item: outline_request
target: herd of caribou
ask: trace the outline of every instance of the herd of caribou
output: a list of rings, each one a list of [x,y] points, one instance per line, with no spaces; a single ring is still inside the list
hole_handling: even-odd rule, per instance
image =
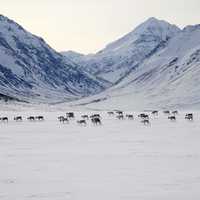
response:
[[[91,115],[81,115],[81,119],[76,121],[78,123],[77,124],[86,126],[90,120],[92,124],[97,125],[102,125],[102,118],[100,114],[93,114]],[[122,111],[118,110],[113,110],[115,111],[111,111],[107,112],[108,116],[113,116],[117,119],[122,120],[126,119],[130,120],[134,120],[134,118],[133,114],[126,114]],[[158,116],[160,111],[155,110],[150,112],[150,114],[142,113],[140,113],[137,117],[142,120],[140,121],[145,125],[150,125],[150,115],[157,116]],[[68,122],[72,119],[75,119],[75,115],[74,112],[69,112],[64,116],[59,116],[58,119],[60,122],[65,123],[70,123]],[[178,111],[172,111],[166,110],[162,112],[167,116],[167,118],[171,121],[176,121],[176,116],[178,115]],[[44,121],[44,116],[30,116],[26,119],[29,121]],[[191,121],[193,121],[193,113],[188,113],[185,115],[185,119]],[[14,116],[14,121],[20,122],[24,120],[23,119],[22,116],[16,116],[15,118]],[[0,121],[4,122],[8,122],[8,117],[2,117],[1,116]]]
[[[102,124],[101,120],[102,118],[100,114],[94,114],[92,115],[81,115],[81,117],[82,119],[77,121],[78,124],[83,125],[87,125],[89,119],[94,125],[100,125]],[[118,110],[113,110],[115,111],[110,111],[106,113],[110,116],[114,116],[117,119],[122,120],[126,119],[130,120],[134,120],[134,115],[132,114],[126,114],[122,111]],[[154,110],[149,114],[143,113],[141,113],[137,116],[140,120],[141,118],[141,123],[143,123],[145,125],[150,125],[150,114],[153,115],[154,116],[158,116],[159,112],[160,111]],[[72,112],[68,113],[66,113],[66,116],[60,116],[58,117],[59,121],[64,123],[66,122],[68,123],[70,119],[74,119],[75,117],[74,113]],[[172,121],[176,121],[176,115],[178,115],[178,111],[171,111],[167,110],[162,112],[166,115],[167,115],[168,119]],[[184,118],[190,121],[193,121],[193,113],[187,113]]]
[[[30,116],[26,119],[29,121],[44,121],[44,116]],[[23,121],[23,117],[21,116],[16,116],[15,118],[14,116],[14,121],[18,122],[22,122]],[[1,117],[0,120],[2,122],[8,122],[8,117]]]
[[[87,125],[87,121],[90,119],[92,123],[92,124],[97,125],[102,125],[101,118],[100,114],[94,114],[90,116],[86,115],[82,115],[81,118],[82,118],[81,120],[77,120],[77,124],[86,126]],[[58,119],[60,122],[65,123],[65,122],[68,123],[70,119],[75,119],[75,114],[72,112],[68,112],[70,113],[66,113],[66,116],[59,116]]]

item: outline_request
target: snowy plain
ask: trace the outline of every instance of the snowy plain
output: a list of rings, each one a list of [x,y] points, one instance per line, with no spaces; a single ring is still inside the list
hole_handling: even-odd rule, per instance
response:
[[[200,113],[196,111],[193,122],[189,122],[184,119],[184,115],[186,111],[182,111],[177,117],[177,122],[170,122],[165,115],[161,113],[158,117],[151,116],[151,126],[144,126],[136,116],[138,113],[130,111],[125,113],[129,114],[134,113],[135,120],[118,120],[111,116],[109,117],[105,111],[92,111],[84,110],[75,112],[76,120],[71,120],[69,124],[63,124],[57,121],[57,117],[66,113],[63,111],[41,111],[32,109],[32,110],[1,111],[1,116],[6,116],[11,120],[7,123],[0,123],[0,200],[7,200],[108,200],[180,200],[200,200],[200,147],[199,143],[200,137]],[[80,118],[81,114],[91,114],[99,112],[102,116],[102,126],[94,126],[88,121],[88,126],[80,126],[75,123]],[[26,119],[22,122],[14,122],[13,117],[17,115],[21,115],[25,118],[31,115],[44,115],[46,121],[42,122],[28,122]]]

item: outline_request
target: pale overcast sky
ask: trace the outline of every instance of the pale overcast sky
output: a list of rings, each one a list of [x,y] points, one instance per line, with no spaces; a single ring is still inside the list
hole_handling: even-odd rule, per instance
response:
[[[73,50],[84,53],[91,53],[99,50],[107,44],[133,30],[138,25],[150,17],[155,17],[159,19],[163,19],[173,24],[180,26],[181,28],[189,24],[200,24],[200,0],[55,0],[0,0],[0,13],[14,20],[20,24],[26,29],[33,33],[42,37],[48,42],[48,44],[58,51],[69,50]]]

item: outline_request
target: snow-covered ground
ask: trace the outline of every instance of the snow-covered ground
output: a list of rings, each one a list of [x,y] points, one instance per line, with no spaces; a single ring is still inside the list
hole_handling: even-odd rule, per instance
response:
[[[57,117],[65,113],[61,111],[43,112],[31,110],[27,111],[2,111],[0,116],[8,116],[11,120],[7,123],[0,123],[0,200],[7,200],[104,200],[176,200],[200,200],[200,147],[199,143],[200,139],[200,113],[196,113],[194,122],[189,122],[184,120],[184,113],[180,113],[176,122],[171,122],[162,114],[155,118],[151,116],[151,126],[145,126],[141,124],[139,119],[132,120],[124,120],[120,121],[112,117],[107,116],[106,112],[101,112],[103,125],[101,126],[94,126],[89,123],[86,127],[79,126],[75,123],[82,113],[96,113],[91,111],[76,112],[76,119],[67,124],[62,124],[57,121]],[[15,115],[21,115],[25,117],[38,114],[45,115],[45,122],[14,122],[12,120]]]

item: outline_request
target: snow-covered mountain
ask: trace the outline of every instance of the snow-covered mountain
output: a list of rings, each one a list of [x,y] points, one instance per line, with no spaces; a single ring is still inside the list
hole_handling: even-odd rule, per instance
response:
[[[154,18],[151,18],[146,21],[140,25],[130,33],[126,35],[118,40],[106,46],[106,48],[100,51],[96,54],[86,55],[88,56],[81,56],[83,55],[77,57],[76,53],[66,52],[64,56],[70,57],[75,62],[89,72],[95,75],[111,82],[112,83],[116,83],[121,81],[125,77],[134,69],[140,65],[144,60],[148,58],[152,55],[166,46],[169,40],[180,32],[179,28],[164,21],[158,20]]]
[[[19,25],[6,17],[0,15],[0,94],[7,96],[29,101],[37,100],[47,102],[54,102],[75,99],[99,92],[103,90],[105,86],[98,80],[91,75],[84,72],[74,63],[57,52],[47,45],[43,39],[28,32]]]
[[[200,41],[200,25],[188,26],[182,30],[175,26],[164,21],[151,18],[146,21],[131,32],[120,39],[106,46],[106,48],[95,54],[84,55],[71,51],[59,53],[46,44],[43,39],[28,32],[15,22],[3,16],[0,16],[0,99],[17,100],[54,103],[80,99],[72,104],[89,104],[96,107],[134,109],[143,108],[150,109],[160,107],[185,107],[189,106],[200,105]]]
[[[168,107],[177,108],[187,108],[196,107],[200,108],[200,25],[186,26],[183,30],[179,30],[159,49],[150,56],[143,60],[143,62],[134,69],[118,83],[99,95],[84,99],[73,104],[85,104],[92,107],[106,108],[143,109],[170,108]]]

